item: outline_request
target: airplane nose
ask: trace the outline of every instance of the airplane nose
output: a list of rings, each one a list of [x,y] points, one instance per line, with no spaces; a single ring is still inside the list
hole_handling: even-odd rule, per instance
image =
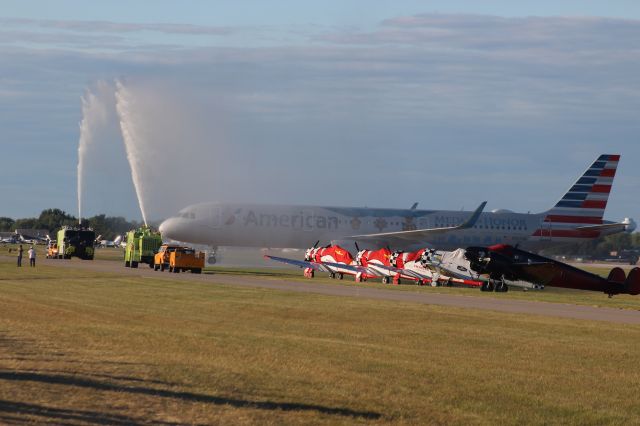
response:
[[[158,228],[160,233],[163,234],[166,232],[166,220],[160,224],[159,228]]]
[[[175,235],[176,229],[175,219],[173,218],[169,218],[162,222],[159,227],[159,230],[163,238],[166,238],[173,239],[175,238],[171,235]]]
[[[167,219],[160,224],[159,230],[164,240],[169,240],[180,241],[195,244],[204,244],[208,243],[210,236],[207,232],[207,228],[191,220],[185,220],[179,217],[174,217]]]

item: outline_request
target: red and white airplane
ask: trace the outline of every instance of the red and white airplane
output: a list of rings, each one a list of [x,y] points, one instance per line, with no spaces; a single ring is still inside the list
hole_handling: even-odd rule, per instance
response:
[[[400,284],[402,280],[407,280],[421,285],[430,284],[434,286],[456,284],[474,287],[481,287],[486,280],[460,277],[448,273],[442,268],[435,267],[430,256],[433,250],[423,249],[413,252],[391,252],[387,247],[376,250],[359,250],[355,260],[347,250],[339,246],[329,246],[317,249],[317,244],[307,250],[303,261],[267,255],[265,258],[304,268],[304,277],[313,278],[315,271],[328,272],[331,278],[342,279],[344,274],[354,276],[356,283],[374,278],[382,278],[382,282],[388,285],[392,280],[395,285]]]
[[[304,260],[298,260],[268,255],[264,255],[265,258],[299,267],[304,269],[304,276],[308,278],[313,278],[316,271],[329,273],[330,278],[342,279],[345,274],[356,276],[360,271],[352,269],[355,264],[354,259],[349,251],[337,245],[330,245],[323,247],[317,247],[319,241],[310,248],[306,250]]]

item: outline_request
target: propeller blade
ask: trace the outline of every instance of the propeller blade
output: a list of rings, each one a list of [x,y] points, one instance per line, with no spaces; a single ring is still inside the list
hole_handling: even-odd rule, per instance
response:
[[[358,252],[360,252],[359,246],[358,245],[356,241],[354,241],[355,246]]]
[[[319,239],[318,242],[317,240],[313,246],[313,248],[316,248],[320,241]]]

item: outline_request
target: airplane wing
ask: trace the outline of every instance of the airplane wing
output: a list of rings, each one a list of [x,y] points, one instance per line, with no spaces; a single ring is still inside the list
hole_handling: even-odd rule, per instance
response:
[[[407,241],[419,241],[431,235],[445,233],[453,231],[467,229],[474,226],[487,203],[485,200],[465,222],[457,226],[436,228],[429,228],[416,230],[391,232],[370,234],[358,235],[347,237],[349,239],[355,239],[361,241],[372,240],[377,241],[387,239],[397,239]]]
[[[552,262],[519,262],[521,263],[516,262],[511,264],[514,266],[524,267],[531,266],[551,265],[554,263]]]
[[[264,255],[264,258],[299,267],[300,268],[310,268],[317,271],[330,272],[330,270],[319,263],[292,259],[285,258],[274,256],[268,255]]]
[[[368,277],[372,277],[381,276],[381,274],[377,271],[372,268],[358,265],[351,265],[340,263],[326,262],[322,264],[332,268],[346,270],[351,272],[354,274],[361,273]]]

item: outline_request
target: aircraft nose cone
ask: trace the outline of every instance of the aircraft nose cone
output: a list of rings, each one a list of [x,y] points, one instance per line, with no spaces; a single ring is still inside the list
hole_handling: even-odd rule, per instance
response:
[[[174,239],[176,238],[174,238],[176,231],[177,226],[176,225],[176,220],[173,218],[169,218],[162,222],[159,227],[159,230],[163,238]]]

